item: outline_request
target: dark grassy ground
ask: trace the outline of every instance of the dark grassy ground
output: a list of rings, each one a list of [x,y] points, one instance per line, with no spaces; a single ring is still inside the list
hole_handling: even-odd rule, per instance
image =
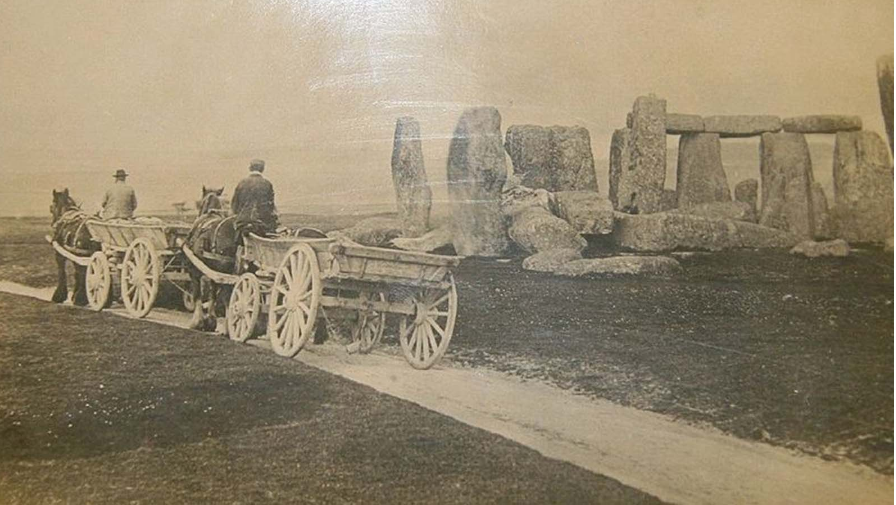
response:
[[[203,334],[0,294],[0,449],[0,503],[126,503],[223,503],[287,502],[324,503],[657,503],[651,497],[579,468],[547,458],[510,441],[260,349],[238,345]]]
[[[638,278],[565,279],[521,270],[519,264],[465,259],[457,275],[460,302],[457,329],[447,358],[472,366],[483,366],[553,383],[597,397],[699,423],[707,423],[738,436],[791,447],[832,459],[848,459],[893,474],[893,255],[869,247],[843,259],[808,259],[789,255],[784,251],[741,251],[681,257],[684,274],[674,279]],[[23,238],[26,263],[0,255],[0,278],[14,280],[24,268],[27,279],[54,278],[47,268],[55,268],[46,245],[35,240],[37,233],[21,225],[7,227],[1,220],[0,228]],[[293,217],[290,221],[326,229],[348,226],[353,218],[344,216],[338,224],[328,218]]]

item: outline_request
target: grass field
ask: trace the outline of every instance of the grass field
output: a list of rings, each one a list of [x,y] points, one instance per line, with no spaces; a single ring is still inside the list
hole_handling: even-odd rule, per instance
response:
[[[698,254],[681,258],[685,273],[675,278],[606,278],[564,279],[521,270],[519,261],[503,262],[465,259],[456,275],[460,302],[457,327],[447,358],[459,365],[489,368],[549,382],[593,396],[698,423],[706,423],[740,437],[786,446],[831,459],[847,459],[891,475],[893,468],[893,255],[868,247],[842,259],[808,259],[789,255],[786,251],[737,251],[715,254]],[[0,227],[10,238],[0,251],[0,278],[37,285],[52,283],[54,264],[48,246],[39,239],[47,222],[2,220]],[[358,218],[297,218],[290,222],[326,229],[342,228]],[[386,345],[397,345],[387,333]]]

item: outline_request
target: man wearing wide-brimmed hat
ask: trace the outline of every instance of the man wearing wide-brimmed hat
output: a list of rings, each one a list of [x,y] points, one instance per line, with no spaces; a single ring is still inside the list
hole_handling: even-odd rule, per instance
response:
[[[278,226],[278,218],[274,198],[274,191],[272,183],[262,176],[265,166],[264,160],[251,160],[249,168],[249,175],[242,180],[235,189],[231,203],[232,213],[237,216],[237,226],[247,232],[250,227],[261,228],[252,230],[263,234],[274,232]]]
[[[115,182],[106,192],[102,204],[102,215],[104,219],[131,219],[137,206],[137,201],[134,189],[125,183],[128,173],[122,169],[118,169],[114,175]]]

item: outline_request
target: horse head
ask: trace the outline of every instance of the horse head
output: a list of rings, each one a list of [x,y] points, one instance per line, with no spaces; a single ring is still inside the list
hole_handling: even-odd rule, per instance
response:
[[[203,215],[212,211],[221,210],[224,208],[221,196],[223,193],[224,188],[208,188],[205,186],[202,187],[202,197],[198,204],[199,215]]]
[[[60,191],[53,190],[53,200],[50,208],[50,212],[52,216],[52,222],[55,223],[59,220],[64,213],[70,210],[79,208],[77,204],[69,193],[69,189],[66,188]]]

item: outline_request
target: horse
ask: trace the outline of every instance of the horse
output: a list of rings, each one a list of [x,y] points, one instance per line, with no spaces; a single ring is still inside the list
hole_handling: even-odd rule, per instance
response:
[[[66,249],[79,256],[89,256],[100,249],[99,244],[93,241],[85,225],[90,216],[82,210],[70,195],[67,187],[61,191],[53,190],[53,199],[50,211],[52,218],[51,226],[53,233],[53,240]],[[57,270],[57,285],[51,300],[56,303],[64,303],[68,297],[66,270],[66,258],[57,252],[56,256]],[[88,305],[86,293],[86,267],[75,264],[75,284],[73,294],[73,304],[80,306]]]
[[[229,215],[222,203],[223,188],[208,188],[203,186],[201,199],[198,204],[199,215],[192,225],[186,240],[186,244],[194,254],[213,270],[224,273],[234,273],[236,269],[236,252],[241,238],[236,225],[236,217]],[[216,327],[218,299],[221,292],[217,284],[202,275],[200,270],[191,264],[189,269],[191,281],[191,294],[195,301],[193,315],[189,324],[189,328],[205,331],[214,331]]]

